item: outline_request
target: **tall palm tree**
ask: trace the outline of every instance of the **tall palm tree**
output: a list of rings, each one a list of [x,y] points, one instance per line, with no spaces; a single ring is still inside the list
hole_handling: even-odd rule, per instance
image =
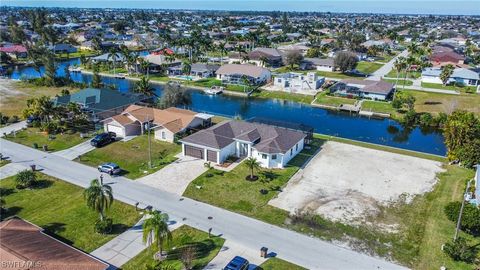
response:
[[[146,73],[148,79],[149,76],[149,73],[150,63],[143,58],[139,58],[140,66],[141,70]]]
[[[446,86],[450,78],[450,77],[453,73],[455,68],[452,64],[448,64],[443,67],[440,75],[440,79],[441,79],[444,86]]]
[[[134,89],[134,92],[143,94],[143,95],[151,97],[152,96],[156,95],[154,91],[156,90],[151,86],[148,78],[144,76],[143,76],[139,79],[141,80],[137,82]]]
[[[143,242],[152,247],[154,242],[156,242],[159,253],[161,257],[163,250],[163,245],[164,243],[168,244],[172,239],[172,235],[168,227],[167,223],[169,219],[168,215],[164,213],[160,213],[159,211],[153,211],[148,214],[148,218],[144,222],[142,227],[143,233]]]
[[[258,170],[260,168],[260,164],[257,160],[256,158],[250,157],[244,161],[246,165],[249,169],[250,170],[250,174],[249,179],[254,179],[255,175],[254,174],[254,170]]]
[[[223,65],[223,58],[224,54],[226,54],[227,53],[226,46],[227,43],[225,42],[220,42],[218,45],[218,49],[220,50],[221,60],[221,65]]]
[[[88,207],[92,209],[98,213],[101,221],[103,221],[105,217],[105,211],[109,209],[109,208],[113,202],[113,196],[112,189],[109,185],[99,181],[97,178],[91,181],[90,185],[84,192],[84,197],[86,200]]]
[[[394,64],[394,68],[396,71],[397,75],[395,85],[395,89],[397,88],[398,82],[400,75],[401,71],[403,71],[406,67],[406,58],[402,56],[400,56],[395,60]],[[395,98],[395,93],[394,96]]]
[[[115,71],[116,63],[118,59],[118,55],[116,50],[115,48],[111,48],[107,56],[107,59],[111,59],[112,60],[113,74],[115,75],[116,72]]]

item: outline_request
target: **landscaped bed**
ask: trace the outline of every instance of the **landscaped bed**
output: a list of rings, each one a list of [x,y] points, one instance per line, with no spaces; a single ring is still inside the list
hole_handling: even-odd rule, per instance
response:
[[[29,128],[16,132],[15,135],[11,134],[6,137],[5,138],[11,141],[31,147],[34,147],[35,143],[41,150],[45,144],[49,151],[58,151],[70,148],[83,142],[89,138],[82,138],[78,132],[71,134],[69,132],[61,134],[49,135],[45,132],[40,131],[38,128]]]
[[[95,167],[106,162],[113,162],[119,165],[124,171],[124,176],[134,179],[144,176],[159,170],[172,162],[176,160],[175,155],[181,151],[181,146],[175,143],[162,142],[153,138],[153,133],[151,136],[152,168],[149,168],[148,163],[149,160],[148,141],[147,135],[139,136],[126,142],[121,141],[115,142],[100,148],[91,151],[81,156],[81,158],[75,160],[84,164]]]
[[[183,265],[180,259],[178,258],[186,246],[194,246],[195,253],[191,269],[203,269],[219,252],[225,240],[223,238],[213,235],[209,238],[208,233],[183,225],[172,232],[172,241],[169,246],[164,247],[168,254],[167,258],[163,263],[167,265],[171,265],[172,269],[182,269]],[[124,265],[122,267],[123,270],[131,270],[146,269],[147,266],[154,264],[153,255],[159,251],[155,242],[152,247],[147,248]]]
[[[37,178],[40,182],[37,188],[16,190],[15,176],[4,179],[0,181],[1,197],[5,200],[5,204],[8,209],[6,214],[1,216],[4,218],[15,215],[44,228],[47,233],[66,243],[74,246],[87,252],[90,252],[101,246],[135,224],[140,217],[133,206],[128,205],[118,201],[114,201],[111,207],[107,212],[107,216],[113,220],[113,231],[109,234],[99,234],[94,231],[94,225],[98,218],[98,214],[86,206],[83,194],[83,189],[79,187],[37,172]]]

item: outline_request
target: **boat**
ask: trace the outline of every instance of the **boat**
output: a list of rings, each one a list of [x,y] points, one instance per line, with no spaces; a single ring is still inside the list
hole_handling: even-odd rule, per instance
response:
[[[207,94],[214,95],[221,94],[223,91],[223,87],[217,86],[213,86],[209,89],[205,89],[204,92]]]
[[[81,68],[79,67],[71,66],[73,67],[69,67],[68,69],[71,73],[72,72],[76,73],[81,72]]]
[[[126,77],[126,75],[122,73],[117,73],[119,74],[115,74],[114,77],[118,79],[125,79]]]

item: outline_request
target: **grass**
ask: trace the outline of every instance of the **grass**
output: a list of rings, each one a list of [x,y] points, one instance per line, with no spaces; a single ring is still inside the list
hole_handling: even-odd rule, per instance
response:
[[[406,89],[406,91],[412,94],[416,98],[415,107],[416,112],[427,112],[435,114],[440,113],[440,112],[449,114],[454,111],[459,109],[469,111],[474,113],[480,116],[480,95],[476,94],[472,94],[462,93],[456,95],[437,93],[426,92]]]
[[[413,72],[408,72],[408,74],[407,79],[416,79],[421,77],[421,72],[415,71],[411,71]],[[394,69],[392,69],[385,77],[393,78],[397,78],[397,71]],[[403,71],[399,73],[399,78],[405,79],[405,71]]]
[[[118,164],[124,171],[126,177],[134,179],[144,176],[157,171],[176,160],[175,155],[179,153],[181,148],[178,144],[159,141],[154,139],[152,134],[151,136],[152,160],[153,168],[149,169],[148,166],[149,155],[148,148],[148,140],[146,135],[143,135],[126,142],[121,141],[112,143],[103,147],[94,150],[82,155],[80,160],[76,159],[81,163],[95,167],[106,162],[113,162]],[[165,156],[162,158],[159,153],[165,152]]]
[[[318,71],[317,72],[316,70],[317,75],[328,78],[346,79],[357,78],[365,78],[361,76],[355,76],[349,75],[339,72]]]
[[[87,138],[81,138],[79,133],[67,134],[68,133],[52,135],[51,137],[37,128],[28,128],[20,131],[17,131],[15,136],[11,135],[8,135],[7,139],[11,141],[31,147],[32,147],[35,142],[41,150],[44,144],[48,146],[48,151],[58,151],[70,148],[83,142],[87,140]]]
[[[48,96],[53,97],[58,94],[60,94],[63,89],[68,89],[72,93],[79,90],[78,88],[62,87],[51,87],[37,86],[24,82],[6,81],[2,83],[8,91],[0,91],[0,112],[5,115],[11,116],[15,115],[21,117],[22,117],[22,111],[26,106],[28,99],[45,95]]]
[[[324,105],[337,107],[343,104],[348,104],[353,105],[357,101],[356,99],[352,99],[327,95],[326,92],[324,92],[318,94],[315,99],[315,103]]]
[[[255,98],[274,99],[278,99],[287,100],[295,102],[309,104],[313,101],[314,97],[313,95],[307,95],[295,93],[291,93],[282,91],[272,91],[262,90],[259,92],[255,92],[250,96]]]
[[[168,265],[172,265],[172,269],[182,269],[183,265],[178,256],[182,247],[193,245],[196,246],[197,254],[193,262],[193,267],[190,269],[202,269],[217,255],[225,240],[217,236],[208,237],[208,233],[201,231],[185,225],[183,225],[172,232],[172,242],[167,250],[171,258],[167,258],[164,262]],[[154,248],[148,248],[144,250],[139,254],[122,266],[122,270],[130,270],[145,269],[147,265],[151,265],[154,261],[153,256],[158,250],[155,243]]]
[[[57,53],[56,56],[57,58],[62,59],[67,59],[78,58],[82,56],[83,55],[87,57],[91,56],[95,56],[98,55],[98,52],[90,50],[78,50],[77,52],[73,53],[68,53],[70,54],[64,53]]]
[[[397,115],[398,114],[397,110],[392,107],[391,103],[383,101],[364,100],[362,103],[362,110],[367,111],[371,111],[381,113],[387,113],[393,116]]]
[[[411,86],[413,85],[413,81],[411,80],[407,80],[399,79],[398,82],[398,86],[397,84],[398,88],[399,88],[403,87],[403,85],[405,81],[405,86]],[[394,84],[398,81],[395,79],[383,79],[383,80]]]
[[[288,216],[287,211],[268,205],[268,201],[277,196],[281,189],[305,161],[314,154],[323,142],[315,139],[312,149],[305,149],[293,159],[285,169],[263,170],[257,173],[261,179],[253,182],[245,180],[245,176],[249,175],[249,170],[243,162],[230,172],[225,172],[213,169],[207,171],[192,181],[185,191],[184,196],[221,207],[241,214],[252,217],[274,224],[281,225]],[[265,195],[260,194],[260,189],[267,189],[268,193]],[[201,189],[195,188],[202,185]]]
[[[451,84],[444,86],[443,84],[429,83],[423,82],[422,81],[421,86],[425,88],[430,88],[446,90],[461,91],[469,91],[473,93],[477,92],[476,91],[476,87],[474,86],[459,86]]]
[[[301,267],[292,263],[276,258],[270,258],[259,266],[256,270],[305,270],[306,268]]]
[[[1,159],[0,162],[0,167],[2,167],[10,163],[10,161],[6,159]]]
[[[87,252],[90,252],[101,246],[136,223],[140,217],[133,207],[115,200],[111,207],[107,213],[108,217],[113,219],[114,228],[112,233],[105,235],[94,232],[94,224],[99,215],[87,207],[83,195],[83,189],[79,187],[45,175],[37,172],[37,178],[41,180],[42,186],[34,189],[27,189],[19,190],[15,189],[15,176],[4,179],[0,181],[0,185],[2,192],[2,196],[5,200],[8,211],[4,218],[9,216],[16,215],[33,223],[45,229],[45,232],[66,243],[74,246]]]
[[[361,62],[358,62],[356,69],[361,72],[366,74],[370,74],[381,68],[384,65],[379,63],[373,62],[359,61]]]

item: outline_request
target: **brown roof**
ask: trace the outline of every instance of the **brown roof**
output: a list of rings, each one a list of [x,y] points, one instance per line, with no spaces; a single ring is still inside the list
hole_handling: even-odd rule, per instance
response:
[[[0,261],[4,262],[9,261],[20,267],[15,269],[30,269],[65,270],[103,270],[108,268],[108,265],[93,257],[62,242],[44,233],[41,228],[22,219],[14,217],[0,223]],[[14,269],[8,265],[0,264],[0,269]],[[36,265],[28,265],[34,263]]]
[[[135,105],[130,105],[132,106],[127,107],[122,114],[111,117],[113,119],[122,125],[126,125],[139,120],[140,123],[145,123],[149,121],[159,126],[166,128],[174,133],[176,133],[188,127],[198,113],[189,110],[181,109],[172,107],[162,110],[154,108]]]
[[[204,130],[195,133],[183,139],[182,142],[195,144],[216,149],[222,149],[237,140],[253,143],[256,150],[263,153],[285,153],[306,136],[303,132],[259,123],[252,123],[241,121],[226,121]]]
[[[225,64],[227,65],[223,65],[217,70],[216,74],[231,75],[236,74],[245,75],[257,78],[261,76],[263,72],[268,72],[269,74],[269,70],[261,67],[247,64],[239,65],[241,64]]]

